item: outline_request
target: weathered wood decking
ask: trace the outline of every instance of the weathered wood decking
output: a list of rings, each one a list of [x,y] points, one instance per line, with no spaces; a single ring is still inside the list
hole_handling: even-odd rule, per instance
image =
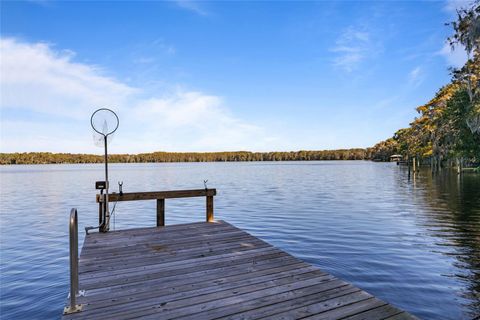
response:
[[[316,268],[223,221],[195,223],[162,227],[134,229],[104,233],[94,233],[86,236],[80,259],[80,290],[85,290],[85,297],[78,297],[78,303],[84,304],[81,312],[65,316],[61,319],[227,319],[375,319],[415,319],[408,314],[343,281],[323,272]]]

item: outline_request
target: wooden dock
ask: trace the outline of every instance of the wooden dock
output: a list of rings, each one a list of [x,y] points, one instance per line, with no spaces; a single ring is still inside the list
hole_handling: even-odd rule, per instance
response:
[[[257,319],[396,319],[416,319],[407,313],[392,306],[353,286],[318,269],[223,221],[217,221],[87,234],[79,260],[79,288],[86,294],[77,298],[77,303],[82,304],[82,312],[64,315],[62,319]],[[163,213],[160,209],[158,226],[163,224]]]

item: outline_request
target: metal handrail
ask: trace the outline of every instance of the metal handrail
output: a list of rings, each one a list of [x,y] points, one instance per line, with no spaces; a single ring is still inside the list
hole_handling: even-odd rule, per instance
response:
[[[78,263],[78,218],[77,209],[72,208],[70,214],[69,226],[70,258],[70,305],[64,309],[64,314],[69,314],[81,311],[83,306],[80,304],[76,305],[76,298],[79,294]]]

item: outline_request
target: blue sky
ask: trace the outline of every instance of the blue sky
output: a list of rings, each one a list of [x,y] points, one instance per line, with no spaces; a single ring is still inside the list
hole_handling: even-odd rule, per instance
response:
[[[367,147],[391,136],[397,129],[407,126],[416,115],[415,107],[427,102],[441,86],[449,82],[448,66],[462,64],[466,58],[461,50],[452,53],[444,41],[451,31],[444,23],[454,19],[454,9],[465,4],[461,2],[273,2],[200,2],[182,1],[160,2],[91,2],[16,1],[1,3],[1,151],[101,152],[93,143],[88,117],[97,107],[110,107],[118,112],[121,123],[112,144],[112,152],[253,150],[258,151]]]

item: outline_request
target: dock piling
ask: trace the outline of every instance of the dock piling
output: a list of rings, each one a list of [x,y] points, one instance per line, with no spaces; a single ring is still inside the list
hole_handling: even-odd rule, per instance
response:
[[[161,227],[165,226],[165,199],[157,199],[157,221],[156,225],[157,227]]]
[[[214,220],[214,211],[213,196],[207,196],[206,199],[206,222],[213,222]]]

